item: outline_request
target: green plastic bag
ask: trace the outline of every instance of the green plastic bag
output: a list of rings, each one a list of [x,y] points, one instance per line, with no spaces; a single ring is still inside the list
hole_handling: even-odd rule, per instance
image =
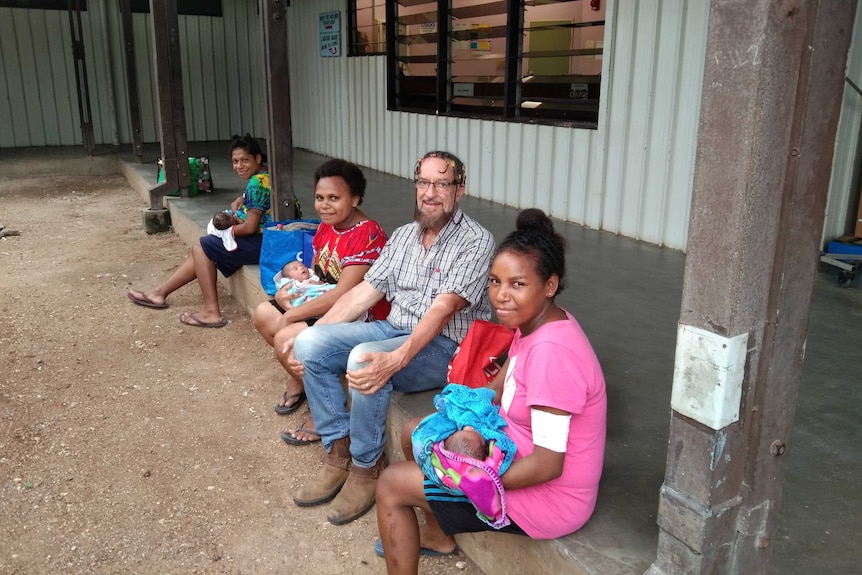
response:
[[[189,186],[189,197],[196,197],[199,192],[210,192],[214,189],[207,156],[199,157],[188,157],[190,183]],[[162,158],[158,158],[158,171],[157,182],[161,182],[165,181],[165,176]],[[166,195],[174,197],[180,196],[180,190],[176,189]]]

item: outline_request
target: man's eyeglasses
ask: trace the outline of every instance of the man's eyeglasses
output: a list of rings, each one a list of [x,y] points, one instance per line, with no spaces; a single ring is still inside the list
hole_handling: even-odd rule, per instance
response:
[[[456,183],[452,181],[439,181],[433,182],[426,179],[417,179],[415,182],[416,188],[421,191],[427,190],[432,185],[440,192],[446,192],[452,188],[456,187]]]

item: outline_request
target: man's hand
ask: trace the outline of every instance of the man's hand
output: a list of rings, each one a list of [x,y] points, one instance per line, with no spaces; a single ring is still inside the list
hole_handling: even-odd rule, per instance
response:
[[[362,368],[355,370],[347,370],[346,377],[349,387],[356,389],[364,395],[370,395],[376,392],[392,378],[394,374],[402,368],[402,354],[397,350],[391,352],[376,352],[364,354],[357,359],[364,364]]]
[[[282,354],[286,355],[289,368],[293,375],[301,380],[304,375],[304,369],[303,364],[296,359],[293,352],[293,347],[295,338],[291,338],[286,341],[282,347]]]

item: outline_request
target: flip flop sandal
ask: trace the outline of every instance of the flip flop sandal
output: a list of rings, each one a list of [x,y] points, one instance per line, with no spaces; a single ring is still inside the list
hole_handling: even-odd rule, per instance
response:
[[[442,557],[454,555],[457,551],[457,548],[450,552],[446,553],[422,547],[420,547],[419,554],[421,556],[438,557]],[[380,557],[385,557],[382,541],[381,539],[377,539],[374,544],[374,553]]]
[[[159,309],[165,308],[169,307],[167,303],[158,303],[154,301],[150,298],[143,292],[138,292],[141,294],[140,297],[136,297],[130,290],[127,294],[127,297],[135,304],[147,307]]]
[[[296,411],[306,400],[306,395],[305,391],[294,394],[289,394],[285,390],[282,403],[274,406],[275,412],[279,415],[287,415]],[[286,405],[292,398],[298,398],[296,402],[292,405],[288,406]]]
[[[321,441],[321,436],[314,430],[305,428],[303,422],[303,426],[291,432],[283,432],[280,437],[288,444],[300,446],[307,445]],[[293,436],[292,433],[296,433],[301,432],[313,435],[318,438],[310,440],[299,439]]]
[[[202,320],[198,317],[196,313],[184,312],[178,316],[181,323],[189,326],[205,328],[219,328],[223,327],[229,323],[227,319],[221,317],[218,321],[209,323]]]

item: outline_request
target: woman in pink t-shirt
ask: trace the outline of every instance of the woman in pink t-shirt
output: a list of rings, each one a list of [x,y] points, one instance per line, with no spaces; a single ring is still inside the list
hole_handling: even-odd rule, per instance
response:
[[[517,228],[499,246],[490,271],[489,296],[501,324],[517,328],[508,359],[494,383],[501,414],[508,424],[504,431],[518,446],[514,461],[502,477],[510,525],[499,530],[546,540],[575,532],[585,524],[594,510],[603,461],[606,429],[606,389],[601,367],[585,334],[571,314],[557,306],[554,298],[562,291],[565,272],[564,241],[542,210],[530,209],[519,213]],[[455,551],[455,533],[494,530],[476,516],[476,510],[466,498],[452,495],[437,488],[412,460],[391,465],[380,477],[377,493],[378,524],[382,543],[375,549],[385,555],[389,575],[418,573],[418,555],[448,554]],[[426,524],[420,528],[413,507],[425,509]]]

